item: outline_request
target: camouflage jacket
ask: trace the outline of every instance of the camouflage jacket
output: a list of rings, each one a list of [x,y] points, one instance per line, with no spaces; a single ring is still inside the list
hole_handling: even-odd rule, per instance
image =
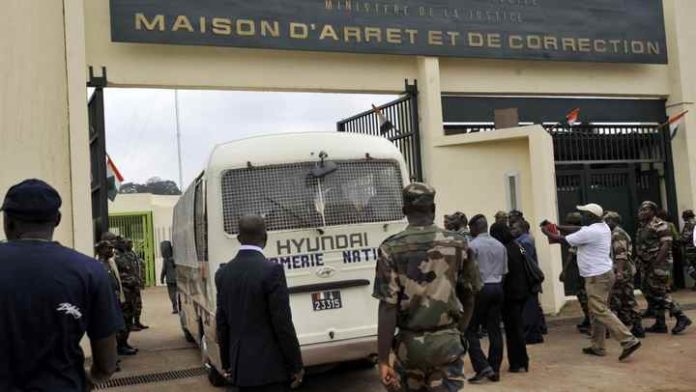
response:
[[[123,289],[127,291],[130,290],[136,290],[141,288],[141,277],[140,272],[141,270],[139,261],[137,256],[135,253],[127,251],[124,252],[116,251],[115,261],[118,268],[119,274]]]
[[[614,269],[616,273],[622,272],[625,278],[632,278],[636,272],[636,268],[633,260],[632,249],[632,241],[630,236],[622,227],[616,226],[612,232],[612,246],[611,248],[612,258],[614,262]],[[623,261],[623,270],[619,271],[616,269],[618,261]]]
[[[415,332],[454,328],[464,313],[471,309],[464,309],[458,295],[474,295],[482,286],[478,265],[467,257],[468,244],[465,238],[457,233],[446,231],[432,224],[431,226],[410,226],[405,230],[385,240],[380,247],[373,296],[381,301],[398,306],[397,326],[402,330]]]
[[[680,242],[684,245],[686,256],[691,258],[696,257],[696,248],[693,243],[693,232],[696,225],[696,219],[691,219],[686,221],[680,236]]]
[[[637,231],[636,240],[636,251],[638,260],[643,263],[649,264],[655,262],[660,249],[664,242],[672,243],[673,239],[668,223],[655,216],[649,223],[641,223]],[[671,246],[670,254],[667,259],[671,259]]]

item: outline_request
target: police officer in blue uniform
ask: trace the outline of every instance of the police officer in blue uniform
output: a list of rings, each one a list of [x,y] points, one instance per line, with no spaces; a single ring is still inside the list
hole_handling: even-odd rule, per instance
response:
[[[32,179],[20,183],[10,188],[5,197],[2,208],[5,235],[8,241],[0,245],[0,391],[64,392],[87,391],[92,383],[106,380],[116,369],[116,332],[123,327],[123,321],[115,311],[115,299],[109,279],[103,267],[92,258],[62,246],[52,240],[54,229],[61,221],[61,199],[56,190],[43,181]],[[90,340],[94,363],[88,373],[84,368],[84,355],[79,343],[86,332]]]

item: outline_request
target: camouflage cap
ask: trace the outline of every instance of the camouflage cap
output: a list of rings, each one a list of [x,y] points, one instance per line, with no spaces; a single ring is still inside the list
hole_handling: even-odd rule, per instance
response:
[[[402,193],[404,205],[419,206],[428,206],[434,204],[434,200],[436,192],[430,185],[423,183],[415,182],[408,185],[404,188]]]
[[[497,211],[494,217],[497,219],[508,218],[508,213],[504,211]]]
[[[570,212],[566,215],[565,220],[565,222],[569,224],[580,225],[582,222],[582,214],[578,212]]]
[[[686,210],[682,212],[682,217],[686,219],[695,217],[696,216],[693,211],[694,210]]]
[[[645,207],[653,209],[655,211],[656,211],[660,208],[658,206],[655,202],[649,201],[645,201],[641,203],[640,208],[645,208]]]
[[[614,211],[606,211],[603,217],[604,220],[613,220],[620,223],[622,221],[622,217],[621,216],[618,212]]]

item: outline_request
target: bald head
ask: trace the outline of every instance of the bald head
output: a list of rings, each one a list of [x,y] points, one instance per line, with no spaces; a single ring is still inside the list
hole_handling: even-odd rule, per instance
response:
[[[261,216],[257,215],[245,215],[239,221],[239,232],[238,239],[242,245],[249,245],[258,246],[262,248],[266,246],[267,236],[265,222]]]

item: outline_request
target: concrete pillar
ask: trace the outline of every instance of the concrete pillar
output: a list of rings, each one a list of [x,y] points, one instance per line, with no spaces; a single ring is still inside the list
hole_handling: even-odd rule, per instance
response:
[[[81,0],[48,1],[36,0],[8,0],[3,3],[3,10],[0,16],[0,125],[0,191],[3,197],[10,185],[27,178],[41,178],[57,188],[63,199],[63,220],[56,233],[56,240],[67,246],[78,246],[79,250],[91,253],[91,221],[83,218],[90,215],[89,188],[89,154],[85,157],[87,136],[83,17]]]
[[[696,45],[696,31],[693,27],[692,17],[696,14],[696,2],[688,0],[665,0],[665,13],[668,42],[671,92],[667,110],[670,115],[678,113],[684,110],[691,110],[680,126],[678,134],[672,143],[676,182],[677,186],[678,208],[680,212],[686,209],[692,209],[696,207],[696,104],[696,75],[694,71],[696,67],[696,53],[693,49]]]
[[[420,128],[421,150],[424,182],[432,182],[437,181],[432,155],[435,151],[434,147],[438,139],[442,137],[444,131],[442,107],[439,62],[438,58],[428,57],[417,57],[417,77],[419,94],[418,97],[418,112]]]

